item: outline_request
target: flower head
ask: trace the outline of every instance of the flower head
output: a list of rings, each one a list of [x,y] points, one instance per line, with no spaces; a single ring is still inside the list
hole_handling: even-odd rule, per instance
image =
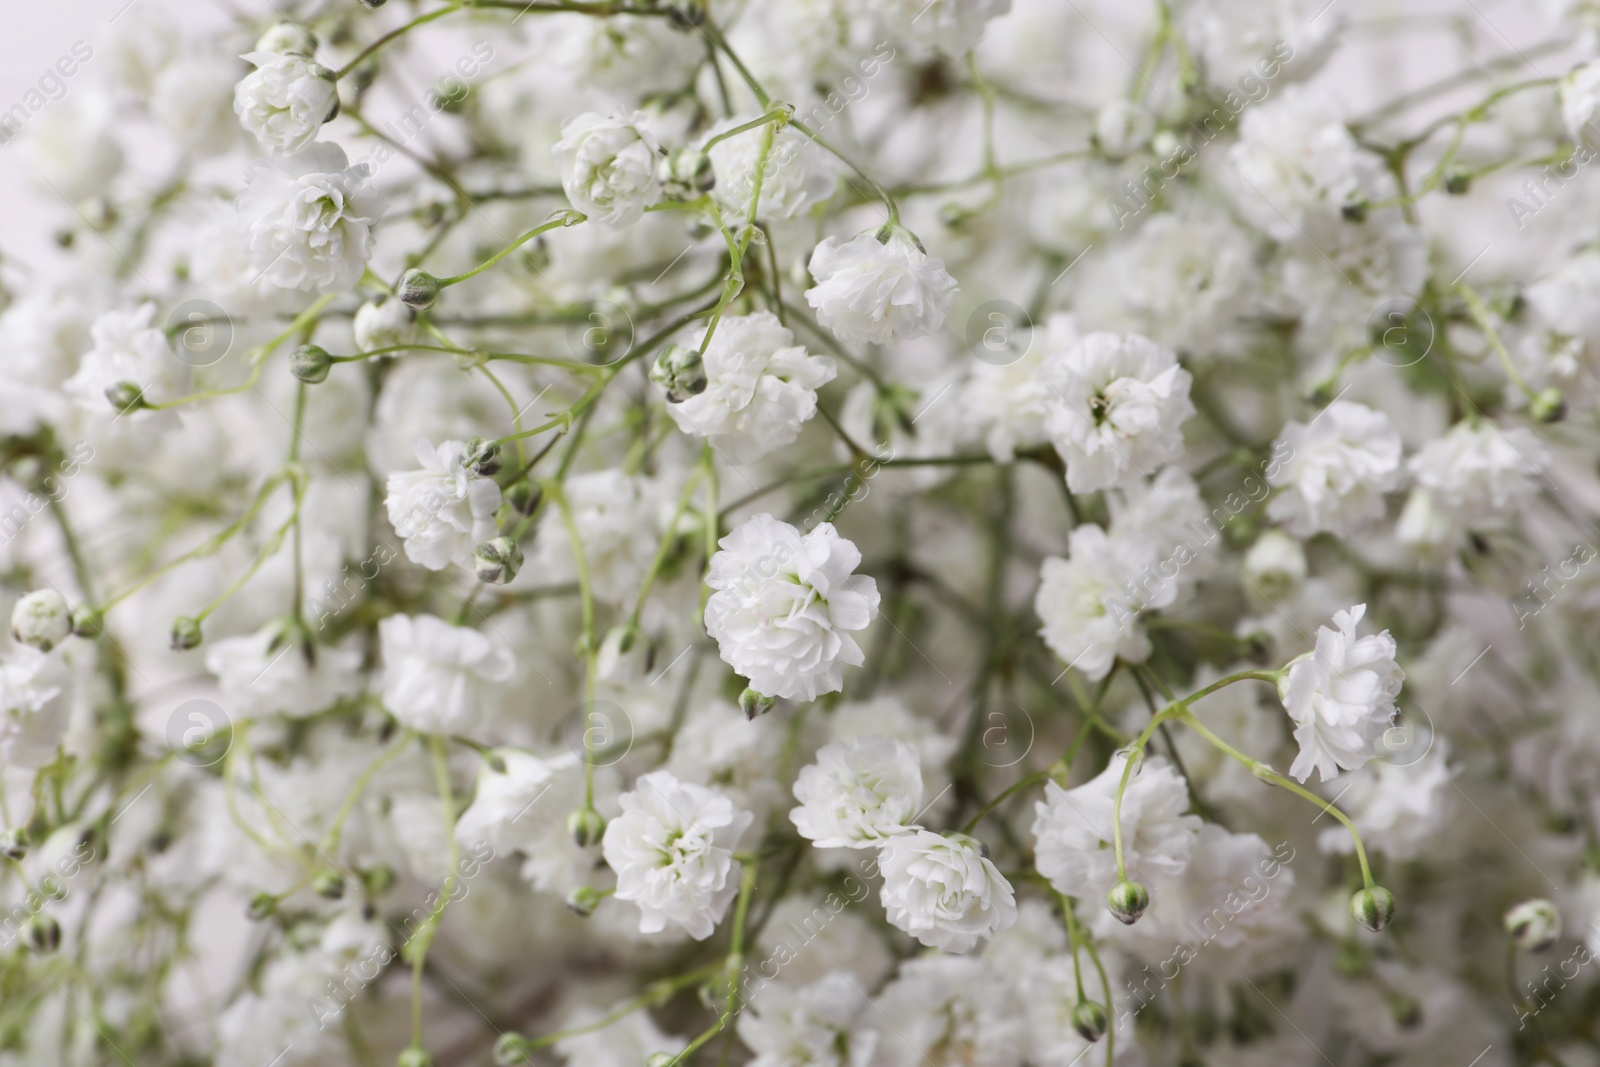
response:
[[[511,653],[475,629],[454,626],[432,615],[409,616],[397,615],[383,619],[378,629],[384,666],[382,697],[385,708],[404,724],[424,733],[469,734],[480,716],[490,686],[509,680],[515,668]]]
[[[839,537],[831,524],[822,523],[806,535],[765,513],[748,520],[722,539],[710,565],[707,583],[714,591],[705,606],[706,631],[717,641],[723,659],[766,696],[810,700],[843,687],[843,667],[861,665],[865,658],[852,633],[865,629],[878,612],[879,594],[873,578],[853,574],[862,557],[853,543]]]
[[[923,786],[918,754],[904,741],[872,737],[824,745],[814,762],[801,770],[794,787],[795,798],[802,803],[789,814],[801,836],[811,839],[817,848],[869,848],[892,836],[916,829],[910,822],[919,815]]]
[[[655,173],[661,148],[647,129],[648,117],[639,111],[624,120],[587,112],[568,121],[562,128],[562,138],[551,149],[560,166],[563,187],[574,207],[602,226],[616,230],[637,222],[646,208],[661,200],[662,190]]]
[[[1404,674],[1395,660],[1396,644],[1389,632],[1358,638],[1355,631],[1366,610],[1364,603],[1334,614],[1334,629],[1319,627],[1315,649],[1292,662],[1279,684],[1281,698],[1296,727],[1293,734],[1301,749],[1289,772],[1301,782],[1317,769],[1325,782],[1340,770],[1361,767],[1374,753],[1375,729],[1393,720]]]
[[[1268,504],[1268,515],[1297,537],[1309,537],[1322,531],[1347,536],[1384,514],[1383,494],[1399,485],[1402,441],[1386,415],[1358,403],[1336,400],[1308,423],[1289,422],[1274,447],[1274,455],[1286,454],[1289,458],[1268,477],[1269,484],[1284,490]]]
[[[928,256],[914,236],[894,225],[879,231],[864,233],[841,245],[835,237],[827,237],[814,249],[808,268],[818,284],[806,292],[807,302],[817,310],[817,319],[843,342],[884,344],[931,334],[945,322],[957,287],[940,260]]]
[[[884,880],[880,896],[890,922],[928,946],[955,953],[967,952],[984,939],[1011,926],[1018,917],[1012,888],[975,840],[962,834],[943,836],[923,829],[890,838],[883,846],[878,861]]]
[[[282,151],[293,152],[303,148],[315,138],[321,126],[337,113],[338,95],[333,73],[303,54],[256,51],[243,55],[257,69],[240,81],[235,90],[234,109],[242,126],[265,146]]]
[[[492,479],[474,476],[464,465],[468,447],[462,441],[446,441],[435,447],[425,439],[416,441],[415,451],[421,470],[391,473],[387,485],[386,508],[391,525],[403,540],[407,558],[431,570],[443,570],[453,562],[472,567],[475,546],[494,537],[497,528],[493,517],[501,502],[501,490]]]
[[[145,401],[158,402],[173,399],[181,390],[186,379],[184,364],[175,356],[164,332],[152,325],[156,306],[150,302],[133,311],[109,311],[97,318],[91,329],[93,347],[84,355],[76,373],[62,387],[81,409],[103,416],[141,418],[153,414],[142,407],[116,404],[108,393],[127,384],[137,389]]]
[[[259,273],[280,288],[329,293],[349,288],[361,277],[372,251],[372,229],[383,213],[384,201],[370,186],[366,164],[351,167],[341,147],[321,142],[292,155],[253,162],[246,189],[238,202],[240,225],[246,237],[248,258]]]

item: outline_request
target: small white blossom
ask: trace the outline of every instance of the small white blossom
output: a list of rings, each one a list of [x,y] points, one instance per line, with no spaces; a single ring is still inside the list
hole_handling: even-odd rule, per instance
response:
[[[397,615],[382,619],[378,628],[384,670],[382,692],[383,706],[403,724],[425,733],[466,733],[478,720],[490,687],[510,679],[515,667],[512,654],[475,629],[454,626],[432,615],[411,616]]]
[[[1066,355],[1066,374],[1046,421],[1046,431],[1067,467],[1067,487],[1076,494],[1114,487],[1140,474],[1150,474],[1183,453],[1182,423],[1195,413],[1189,398],[1191,375],[1178,364],[1174,353],[1141,336],[1093,333],[1081,339]]]
[[[475,546],[496,536],[494,514],[501,502],[501,491],[494,480],[473,475],[464,465],[468,447],[461,441],[446,441],[436,446],[425,440],[417,440],[414,450],[421,469],[390,474],[385,504],[390,522],[403,541],[407,558],[431,570],[443,570],[453,562],[471,568]]]
[[[64,391],[84,410],[96,415],[116,417],[125,414],[106,393],[111,389],[128,383],[141,391],[145,400],[154,403],[172,400],[182,392],[186,377],[186,367],[173,352],[165,333],[152,325],[156,309],[154,304],[148,303],[133,311],[109,311],[97,318],[91,328],[93,347],[84,355],[77,371],[63,386]],[[136,418],[152,413],[135,408],[126,412],[127,417]]]
[[[1095,778],[1068,791],[1053,781],[1046,783],[1045,800],[1036,803],[1033,829],[1037,867],[1059,893],[1099,902],[1119,880],[1114,851],[1115,800],[1128,758],[1119,752]],[[1200,818],[1185,814],[1190,802],[1186,783],[1162,756],[1148,756],[1136,767],[1124,794],[1121,812],[1125,855],[1130,877],[1180,876],[1188,866]]]
[[[842,244],[834,237],[825,238],[813,251],[808,267],[817,284],[805,294],[819,321],[844,342],[883,344],[923,336],[940,329],[953,301],[956,285],[940,260],[928,256],[916,238],[901,227],[890,226],[878,231],[863,233]]]
[[[865,656],[852,634],[865,628],[877,614],[880,597],[874,579],[854,573],[862,558],[854,544],[839,537],[832,525],[824,522],[804,536],[794,527],[763,513],[749,519],[720,540],[706,580],[713,592],[705,607],[706,630],[718,644],[722,658],[758,692],[773,697],[810,700],[842,688],[844,666],[861,666]]]
[[[740,1039],[755,1054],[750,1067],[868,1067],[879,1040],[878,1031],[868,1028],[870,1008],[860,988],[845,972],[831,972],[814,983],[795,989],[780,983],[762,987],[750,1008],[738,1017],[737,1030]]]
[[[793,788],[800,805],[789,813],[798,832],[819,848],[865,848],[877,845],[885,839],[917,828],[911,821],[919,816],[923,786],[918,754],[905,742],[870,736],[847,743],[833,742],[819,750],[815,762],[802,769]]]
[[[1340,104],[1328,93],[1291,85],[1271,99],[1246,109],[1240,122],[1239,139],[1227,152],[1241,187],[1235,193],[1239,206],[1250,219],[1278,241],[1293,241],[1307,225],[1329,218],[1337,226],[1342,208],[1361,199],[1372,180],[1373,160],[1365,157],[1346,125]]]
[[[1395,660],[1396,644],[1389,632],[1357,638],[1356,629],[1366,610],[1364,603],[1334,614],[1334,629],[1319,627],[1314,650],[1294,660],[1279,683],[1281,699],[1295,725],[1294,736],[1301,749],[1289,772],[1302,782],[1316,769],[1324,782],[1343,769],[1359,768],[1372,756],[1383,726],[1393,720],[1404,674]]]
[[[1249,588],[1270,602],[1274,602],[1292,593],[1307,578],[1308,566],[1304,548],[1300,541],[1279,529],[1273,528],[1263,532],[1247,552],[1241,566],[1241,573]]]
[[[1576,67],[1561,80],[1559,90],[1562,117],[1569,136],[1581,144],[1599,141],[1591,126],[1600,110],[1600,61],[1593,61]]]
[[[1274,455],[1286,454],[1288,459],[1267,477],[1270,485],[1283,490],[1268,503],[1268,515],[1297,537],[1305,538],[1324,531],[1347,537],[1384,515],[1384,493],[1397,487],[1401,477],[1401,438],[1386,415],[1358,403],[1336,400],[1308,423],[1289,422],[1272,449]]]
[[[967,952],[988,937],[1011,926],[1018,917],[1012,889],[975,839],[959,834],[944,836],[922,829],[888,838],[880,851],[879,866],[884,880],[880,896],[890,922],[927,946],[954,953]]]
[[[17,648],[0,662],[0,768],[40,768],[55,759],[67,727],[69,706],[66,697],[69,678],[59,652],[47,654],[30,647]]]
[[[1366,849],[1402,862],[1419,857],[1453,812],[1455,795],[1449,787],[1456,774],[1448,765],[1448,741],[1438,737],[1408,737],[1410,744],[1433,744],[1420,759],[1372,761],[1350,776],[1350,782],[1339,790],[1339,805],[1361,832]],[[1354,851],[1354,840],[1344,826],[1333,826],[1320,831],[1317,841],[1320,851],[1346,855]],[[1402,757],[1409,754],[1403,749],[1397,754]]]
[[[1459,422],[1445,434],[1426,445],[1409,463],[1417,485],[1430,493],[1434,505],[1457,521],[1469,525],[1500,521],[1517,512],[1540,492],[1539,478],[1550,463],[1550,454],[1536,434],[1523,426],[1505,430],[1486,420],[1477,423]]]
[[[913,42],[936,48],[952,56],[961,56],[973,48],[982,37],[988,21],[1011,11],[1011,0],[882,0],[877,6],[886,25],[897,36]]]
[[[46,653],[68,638],[72,629],[72,615],[69,606],[58,591],[49,588],[33,591],[18,599],[11,614],[11,630],[14,640]]]
[[[752,819],[750,813],[737,810],[729,799],[710,789],[678,781],[669,771],[657,771],[639,778],[633,790],[620,798],[621,814],[610,822],[601,841],[605,860],[617,874],[616,898],[639,906],[641,933],[660,932],[671,921],[700,941],[710,936],[737,892],[742,872],[732,853]]]
[[[832,358],[809,355],[772,313],[765,311],[723,319],[704,354],[705,390],[679,403],[669,404],[667,410],[680,429],[693,436],[705,437],[732,463],[745,463],[793,443],[804,425],[816,412],[816,390],[833,379],[838,371]],[[704,328],[690,338],[689,347],[698,349],[706,337]]]
[[[551,149],[560,166],[562,184],[573,206],[594,222],[611,229],[621,229],[639,221],[645,209],[661,200],[662,190],[655,173],[661,148],[648,129],[648,116],[636,111],[627,121],[587,112],[564,123],[561,138]]]
[[[163,69],[157,77],[149,102],[150,113],[187,150],[203,157],[224,152],[238,141],[238,131],[229,103],[238,69],[235,61],[222,57],[201,55],[184,58]]]
[[[275,621],[251,633],[206,643],[205,668],[216,677],[232,711],[246,718],[277,712],[292,718],[304,718],[326,709],[336,701],[361,690],[361,652],[327,645],[303,646],[290,629]]]
[[[239,82],[235,91],[234,109],[242,126],[268,148],[289,152],[297,151],[314,140],[322,125],[335,115],[338,104],[338,92],[333,73],[307,56],[293,53],[254,51],[242,56],[257,68]]]
[[[1067,666],[1076,668],[1093,680],[1106,676],[1116,658],[1139,663],[1150,655],[1151,644],[1136,616],[1146,607],[1165,607],[1178,593],[1177,583],[1149,583],[1148,593],[1160,597],[1161,601],[1146,601],[1138,585],[1150,558],[1142,546],[1110,534],[1094,524],[1084,524],[1071,531],[1068,558],[1050,557],[1043,561],[1034,608],[1044,625],[1040,632],[1046,643]]]
[[[241,229],[247,240],[247,256],[259,274],[280,288],[329,293],[349,288],[360,279],[372,252],[372,228],[383,214],[384,200],[370,186],[367,165],[350,166],[344,151],[335,144],[317,143],[295,154],[252,163],[247,187],[238,202]]]
[[[604,1010],[586,1005],[568,1013],[562,1024],[562,1032],[570,1034],[555,1043],[556,1050],[570,1067],[638,1067],[649,1064],[657,1053],[675,1056],[683,1051],[687,1044],[683,1038],[662,1031],[648,1011],[630,1010],[620,1018],[612,1018],[627,1005],[614,1005]],[[608,1025],[599,1025],[609,1019]]]
[[[387,294],[381,294],[360,307],[354,316],[352,328],[358,350],[364,352],[393,348],[414,343],[417,333],[415,311],[396,298]]]
[[[972,957],[929,954],[905,960],[896,976],[873,1001],[875,1016],[883,1020],[894,1040],[887,1037],[879,1043],[878,1055],[884,1067],[1021,1067],[1028,1048],[1023,1006],[1008,983],[987,961]]]
[[[711,194],[722,207],[741,220],[746,217],[760,177],[759,216],[792,219],[832,194],[838,175],[832,159],[800,132],[789,126],[775,134],[763,168],[761,147],[770,127],[760,127],[718,140],[707,151],[716,178]],[[706,132],[707,142],[758,117],[748,114],[721,120]]]
[[[1055,404],[1059,403],[1067,376],[1066,357],[1081,336],[1074,315],[1054,313],[1044,326],[1019,329],[1002,313],[994,313],[983,337],[984,351],[977,356],[960,398],[972,434],[980,439],[997,463],[1011,462],[1017,452],[1047,444],[1046,421]]]

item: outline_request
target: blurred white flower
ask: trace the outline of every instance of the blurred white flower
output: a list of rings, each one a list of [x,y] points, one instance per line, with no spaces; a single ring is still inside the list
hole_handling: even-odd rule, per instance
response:
[[[911,821],[921,815],[922,779],[917,753],[903,741],[870,736],[846,743],[834,742],[822,747],[813,763],[802,769],[794,785],[794,795],[801,804],[789,813],[798,832],[819,848],[864,848],[876,846],[889,837],[916,829]]]
[[[1273,447],[1273,455],[1288,457],[1267,475],[1269,484],[1282,490],[1268,503],[1268,515],[1297,537],[1306,538],[1324,531],[1347,537],[1385,515],[1383,494],[1400,486],[1402,441],[1387,416],[1364,405],[1347,401],[1334,401],[1307,424],[1289,422]]]
[[[383,706],[404,725],[425,733],[470,734],[483,713],[482,705],[491,687],[509,680],[514,672],[512,654],[479,631],[452,625],[432,615],[393,615],[379,622],[378,632],[384,669],[382,691]]]
[[[303,645],[292,628],[273,621],[253,633],[207,642],[204,660],[206,670],[216,676],[231,713],[247,718],[278,712],[290,718],[303,718],[329,708],[334,702],[361,690],[361,652],[325,644]]]
[[[128,385],[139,391],[145,400],[154,403],[169,401],[180,395],[187,379],[186,366],[173,352],[165,333],[153,326],[156,305],[148,303],[133,311],[110,311],[97,318],[91,328],[93,347],[85,354],[76,373],[62,387],[83,410],[101,416],[141,418],[152,413],[135,405],[131,408],[120,406],[108,396],[108,391]]]
[[[1429,442],[1409,463],[1417,486],[1429,492],[1434,505],[1458,523],[1468,525],[1505,521],[1539,493],[1541,476],[1550,463],[1550,454],[1537,435],[1525,427],[1502,428],[1487,420],[1457,423],[1444,435]]]
[[[880,1039],[877,1030],[870,1028],[869,1005],[856,983],[844,972],[833,972],[810,984],[796,989],[778,982],[760,989],[752,1004],[737,1020],[737,1032],[742,1042],[755,1054],[750,1067],[868,1067]]]

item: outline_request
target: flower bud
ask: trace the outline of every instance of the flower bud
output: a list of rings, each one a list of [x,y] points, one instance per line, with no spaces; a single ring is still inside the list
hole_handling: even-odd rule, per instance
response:
[[[383,293],[363,305],[355,314],[352,325],[357,349],[363,353],[411,344],[415,336],[415,312],[401,301]]]
[[[1394,995],[1389,1004],[1391,1016],[1399,1028],[1407,1030],[1414,1029],[1423,1021],[1423,1005],[1414,997],[1403,993]]]
[[[591,846],[599,843],[606,829],[606,822],[599,812],[590,807],[571,812],[567,820],[567,830],[571,833],[576,844],[581,848]]]
[[[318,872],[313,879],[312,886],[313,890],[317,895],[326,899],[336,900],[343,897],[345,890],[345,879],[342,873],[334,869],[325,869]]]
[[[392,887],[396,880],[396,876],[393,867],[381,864],[376,866],[362,870],[359,875],[369,896],[379,896]]]
[[[674,0],[667,20],[670,27],[685,32],[696,29],[704,23],[706,16],[705,4],[701,0]]]
[[[1530,399],[1529,413],[1537,420],[1544,423],[1553,423],[1561,421],[1566,415],[1566,404],[1563,393],[1559,389],[1552,387],[1540,391]]]
[[[123,381],[108,387],[105,391],[106,398],[119,415],[143,409],[148,406],[142,388],[133,382]]]
[[[587,918],[593,914],[600,904],[602,897],[598,890],[589,886],[580,886],[571,891],[566,898],[567,906],[578,916]]]
[[[1139,149],[1149,141],[1154,131],[1155,120],[1149,111],[1137,103],[1126,99],[1117,99],[1103,106],[1096,117],[1092,140],[1096,148],[1109,158],[1120,159]]]
[[[13,860],[21,860],[26,856],[30,842],[29,835],[24,827],[12,827],[0,834],[0,856]]]
[[[760,693],[750,687],[746,687],[739,697],[739,705],[749,721],[772,710],[776,703],[775,698]]]
[[[417,311],[426,310],[434,305],[442,288],[437,278],[427,272],[415,267],[406,271],[400,282],[398,294],[401,301],[405,306]]]
[[[173,624],[171,636],[171,648],[176,651],[190,650],[200,645],[203,639],[201,624],[195,619],[191,617],[181,617]]]
[[[1445,174],[1444,187],[1447,194],[1459,196],[1468,192],[1471,186],[1472,179],[1469,173],[1459,168],[1452,168]]]
[[[707,379],[702,359],[698,351],[686,346],[674,344],[667,347],[653,364],[649,375],[651,380],[664,391],[668,402],[677,404],[703,392],[707,386]]]
[[[1350,908],[1352,916],[1365,928],[1374,932],[1381,931],[1391,923],[1395,912],[1396,902],[1392,893],[1379,885],[1356,892],[1352,897]]]
[[[317,38],[310,30],[285,21],[278,23],[267,30],[257,41],[255,51],[312,56],[316,53],[318,46]]]
[[[535,484],[527,480],[521,480],[510,486],[505,492],[505,498],[518,513],[526,516],[534,513],[542,499],[542,490]]]
[[[388,0],[359,0],[362,6],[368,9],[374,10],[383,6]]]
[[[515,578],[524,560],[523,553],[515,541],[508,537],[502,536],[477,545],[474,559],[477,578],[486,584],[507,584]]]
[[[96,637],[102,632],[104,623],[103,615],[98,609],[90,605],[80,605],[72,611],[72,632],[76,635],[82,637]]]
[[[1148,907],[1150,900],[1149,891],[1142,885],[1125,879],[1114,886],[1108,895],[1109,910],[1121,922],[1130,926],[1139,919]]]
[[[1369,210],[1369,203],[1364,199],[1359,198],[1347,202],[1341,206],[1341,216],[1345,221],[1358,224],[1366,221]]]
[[[1560,937],[1562,929],[1561,919],[1558,911],[1550,901],[1536,898],[1519,903],[1509,910],[1504,917],[1504,927],[1507,933],[1519,947],[1531,952],[1538,952],[1547,949]]]
[[[276,912],[278,904],[278,897],[262,889],[251,897],[247,909],[247,917],[253,921],[262,921],[272,916]]]
[[[35,953],[43,954],[53,952],[60,947],[62,936],[61,926],[55,918],[45,915],[35,915],[26,922],[24,929],[24,940]]]
[[[467,445],[467,453],[463,460],[463,465],[469,470],[482,477],[492,477],[500,472],[503,466],[502,446],[497,442],[478,437],[472,439]]]
[[[710,191],[715,186],[715,172],[708,153],[698,147],[686,146],[670,150],[657,164],[657,177],[667,195],[675,199],[693,199],[700,194]]]
[[[291,357],[290,368],[292,375],[303,383],[316,384],[326,380],[333,364],[333,357],[323,348],[314,344],[304,344],[296,349]]]
[[[493,1052],[493,1059],[497,1067],[516,1067],[534,1062],[532,1056],[533,1047],[526,1037],[517,1032],[505,1032],[497,1039]]]
[[[1104,1035],[1108,1027],[1108,1018],[1105,1010],[1099,1003],[1087,1000],[1080,1000],[1073,1010],[1073,1026],[1077,1033],[1086,1041],[1093,1043],[1098,1042]]]
[[[71,612],[63,597],[53,589],[41,589],[30,593],[19,599],[14,607],[11,620],[12,634],[16,641],[47,652],[71,634]]]
[[[434,1057],[424,1048],[413,1045],[403,1050],[399,1055],[396,1062],[398,1067],[434,1067],[435,1063]]]

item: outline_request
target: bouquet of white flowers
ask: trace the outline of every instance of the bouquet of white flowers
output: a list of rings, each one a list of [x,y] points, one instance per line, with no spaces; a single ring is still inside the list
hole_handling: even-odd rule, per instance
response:
[[[213,10],[146,0],[71,38],[0,122],[0,165],[34,187],[0,234],[0,602],[14,638],[0,659],[0,1065],[803,1067],[1597,1064],[1600,1054],[1600,658],[1600,468],[1600,7],[1579,0],[1419,11],[1390,0],[237,0]]]

